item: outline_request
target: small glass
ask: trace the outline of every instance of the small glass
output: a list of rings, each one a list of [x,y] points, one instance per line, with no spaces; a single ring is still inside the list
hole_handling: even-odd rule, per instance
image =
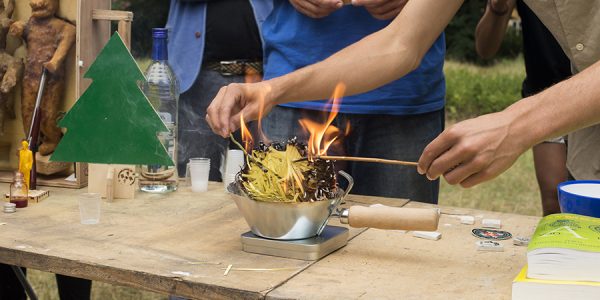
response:
[[[101,206],[101,195],[97,193],[84,193],[79,196],[79,204],[80,216],[81,224],[97,224],[100,222]]]
[[[9,199],[10,203],[14,203],[16,206],[16,208],[23,208],[28,206],[28,188],[26,183],[25,183],[23,174],[20,172],[16,172],[13,182],[10,186],[10,190]]]

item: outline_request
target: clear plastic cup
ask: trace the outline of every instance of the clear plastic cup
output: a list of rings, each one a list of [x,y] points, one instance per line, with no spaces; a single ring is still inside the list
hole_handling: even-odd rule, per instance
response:
[[[80,218],[81,224],[97,224],[100,222],[101,208],[101,195],[97,193],[84,193],[78,196],[79,202]]]
[[[210,169],[210,158],[191,158],[188,165],[191,183],[191,188],[193,192],[203,192],[207,191],[208,187],[208,181]]]

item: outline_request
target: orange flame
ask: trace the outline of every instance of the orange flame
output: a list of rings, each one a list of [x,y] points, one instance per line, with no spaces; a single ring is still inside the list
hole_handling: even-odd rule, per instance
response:
[[[338,113],[341,100],[346,89],[346,86],[342,83],[338,83],[334,91],[333,96],[327,104],[331,109],[326,121],[327,122],[321,124],[307,119],[303,119],[299,120],[301,125],[310,135],[308,143],[308,155],[310,159],[322,155],[326,155],[328,149],[338,138],[340,131],[337,127],[331,125]],[[350,126],[346,126],[346,131],[349,131]]]
[[[240,121],[240,127],[242,138],[243,144],[244,142],[244,147],[247,153],[251,153],[254,141],[252,136],[245,123],[243,114],[242,116],[241,114]]]

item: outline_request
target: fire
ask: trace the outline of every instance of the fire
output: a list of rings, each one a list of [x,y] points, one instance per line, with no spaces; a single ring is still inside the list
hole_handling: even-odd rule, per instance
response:
[[[308,119],[302,119],[298,121],[301,125],[310,135],[308,143],[308,155],[310,159],[322,155],[326,155],[329,148],[338,138],[340,135],[340,130],[336,127],[331,125],[338,113],[341,100],[347,87],[342,83],[338,83],[330,100],[326,105],[331,108],[330,112],[325,123],[318,123]],[[349,133],[350,128],[349,123],[346,127],[346,133]]]
[[[253,138],[245,123],[243,114],[242,113],[240,120],[240,127],[242,138],[243,144],[244,142],[244,147],[247,153],[251,153],[254,142]]]

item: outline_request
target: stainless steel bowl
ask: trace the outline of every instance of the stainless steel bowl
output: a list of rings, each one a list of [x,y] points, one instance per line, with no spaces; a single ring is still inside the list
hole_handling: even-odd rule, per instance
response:
[[[323,201],[293,203],[269,202],[257,201],[253,200],[245,194],[238,180],[229,185],[228,189],[237,206],[254,234],[265,238],[281,240],[289,240],[304,239],[319,235],[327,223],[328,219],[343,199],[349,192],[353,185],[353,180],[350,175],[342,171],[338,173],[348,180],[348,186],[346,191],[339,188],[335,198]]]

